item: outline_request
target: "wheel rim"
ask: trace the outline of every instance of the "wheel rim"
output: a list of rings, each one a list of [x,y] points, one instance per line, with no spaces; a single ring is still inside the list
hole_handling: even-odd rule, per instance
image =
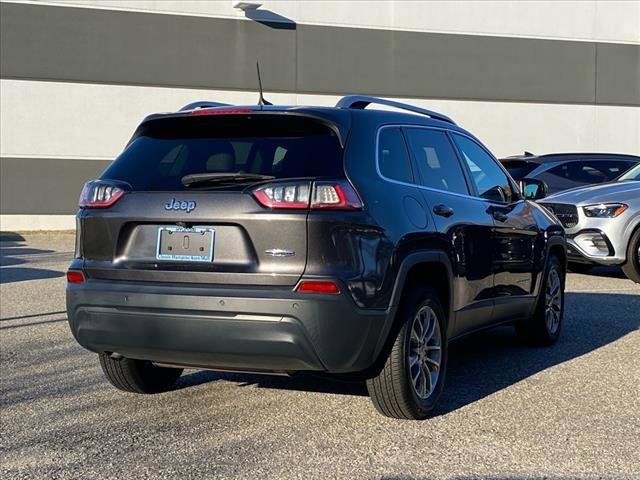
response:
[[[556,268],[552,268],[549,272],[546,285],[545,320],[549,333],[553,334],[558,330],[560,323],[562,311],[562,288],[560,276]]]
[[[411,383],[417,396],[422,399],[428,398],[436,387],[439,375],[442,351],[442,336],[436,314],[430,306],[423,306],[418,311],[413,320],[409,345],[409,370]]]

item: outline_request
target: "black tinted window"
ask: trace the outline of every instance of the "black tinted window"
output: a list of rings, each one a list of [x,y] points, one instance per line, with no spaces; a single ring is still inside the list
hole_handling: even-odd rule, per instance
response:
[[[564,163],[556,166],[540,174],[538,177],[547,183],[551,192],[559,191],[585,185],[601,183],[611,181],[618,177],[628,170],[633,164],[630,162],[610,160],[585,160]]]
[[[494,159],[476,142],[464,136],[455,134],[454,138],[470,171],[471,176],[480,197],[493,201],[504,202],[510,202],[513,196],[511,186],[507,176]]]
[[[444,132],[435,130],[408,128],[406,132],[408,142],[419,171],[421,184],[428,187],[464,194],[469,194],[463,172],[452,145]]]
[[[378,159],[381,174],[385,177],[394,180],[410,183],[414,181],[407,150],[402,134],[399,128],[385,128],[380,131]]]
[[[538,164],[532,162],[520,161],[508,161],[503,163],[503,165],[512,177],[517,180],[521,180],[538,167]]]
[[[270,175],[279,178],[310,177],[344,177],[341,146],[334,133],[324,126],[299,117],[292,123],[290,119],[266,116],[252,119],[193,118],[163,119],[145,127],[106,171],[101,178],[125,181],[136,190],[184,190],[181,180],[185,175],[200,173],[233,173],[237,172]]]

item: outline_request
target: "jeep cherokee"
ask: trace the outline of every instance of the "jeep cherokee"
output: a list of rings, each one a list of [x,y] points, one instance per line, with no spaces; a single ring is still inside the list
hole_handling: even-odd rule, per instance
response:
[[[433,409],[444,386],[449,342],[473,331],[510,322],[526,339],[548,345],[557,340],[563,319],[566,252],[563,228],[545,209],[528,200],[502,166],[477,139],[443,114],[374,97],[348,96],[332,107],[231,106],[209,102],[192,103],[176,113],[150,115],[141,123],[121,155],[95,180],[87,183],[80,195],[75,256],[68,271],[67,304],[70,327],[78,343],[97,354],[106,378],[119,389],[147,394],[171,389],[185,367],[276,373],[314,372],[365,380],[375,408],[385,416],[423,420]],[[371,104],[393,107],[397,111],[365,109]]]

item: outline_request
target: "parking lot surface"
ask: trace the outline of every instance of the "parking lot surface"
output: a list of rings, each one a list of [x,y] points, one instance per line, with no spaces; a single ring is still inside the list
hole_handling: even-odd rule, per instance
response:
[[[82,349],[72,338],[66,320],[64,296],[66,268],[74,250],[72,235],[7,236],[1,243],[0,349],[1,413],[0,478],[319,478],[495,478],[604,478],[611,479],[640,478],[640,288],[615,270],[600,269],[593,276],[568,275],[566,317],[560,341],[551,348],[530,348],[519,343],[510,327],[495,329],[457,342],[451,349],[447,383],[437,416],[424,422],[395,421],[378,415],[369,401],[363,384],[331,382],[311,377],[282,377],[187,370],[174,391],[149,397],[118,392],[104,380],[95,355]]]

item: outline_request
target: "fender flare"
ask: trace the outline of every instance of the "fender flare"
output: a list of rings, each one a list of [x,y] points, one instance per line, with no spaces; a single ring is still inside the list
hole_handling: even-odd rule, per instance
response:
[[[567,264],[567,252],[566,241],[564,236],[556,235],[551,235],[547,240],[545,252],[545,263],[548,256],[552,247],[557,246],[561,246],[564,252],[564,257],[565,263],[564,267],[566,272]]]
[[[385,322],[381,331],[374,353],[376,359],[376,363],[384,349],[387,345],[394,326],[401,297],[405,287],[407,277],[410,270],[417,265],[425,263],[436,263],[444,266],[447,272],[447,280],[449,292],[449,306],[447,314],[448,320],[447,331],[451,332],[454,321],[453,308],[453,268],[450,260],[444,251],[436,250],[422,250],[408,255],[403,259],[399,266],[389,305],[385,318]]]

